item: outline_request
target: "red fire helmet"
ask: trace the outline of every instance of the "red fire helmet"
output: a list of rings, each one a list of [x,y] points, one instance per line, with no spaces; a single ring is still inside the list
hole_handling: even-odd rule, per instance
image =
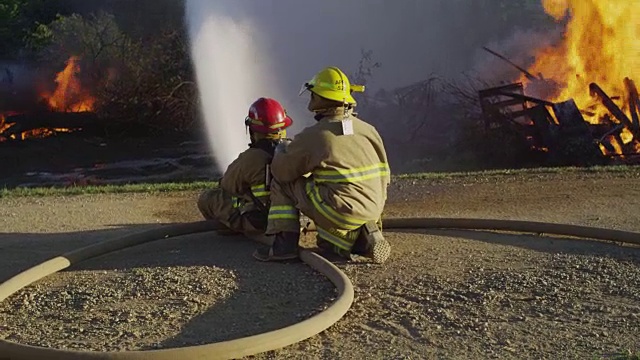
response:
[[[257,133],[270,134],[277,133],[292,125],[293,121],[287,114],[283,106],[277,101],[273,99],[264,97],[255,101],[250,107],[248,116],[245,120],[245,125]]]

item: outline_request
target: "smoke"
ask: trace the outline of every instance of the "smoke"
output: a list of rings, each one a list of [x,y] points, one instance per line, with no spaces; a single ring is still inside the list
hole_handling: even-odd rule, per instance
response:
[[[373,60],[382,64],[368,84],[367,94],[372,95],[378,90],[404,86],[427,79],[433,74],[446,78],[454,78],[473,69],[485,71],[480,65],[493,55],[478,56],[481,47],[510,38],[517,28],[544,27],[546,16],[541,5],[527,0],[514,0],[505,5],[503,1],[433,0],[327,0],[323,1],[301,0],[225,0],[209,1],[188,0],[186,17],[193,42],[193,52],[208,130],[220,165],[226,164],[246,145],[240,133],[245,130],[239,124],[251,102],[260,96],[272,96],[282,102],[294,119],[293,134],[314,122],[306,109],[308,97],[297,97],[301,85],[326,66],[338,66],[352,76],[364,49],[373,51]],[[534,33],[521,32],[521,39],[515,39],[528,54],[546,41],[544,36],[527,36]],[[511,70],[509,65],[491,60],[496,68]]]
[[[0,113],[4,111],[19,111],[17,112],[32,111],[38,108],[41,99],[39,95],[43,89],[39,84],[46,84],[52,82],[51,75],[33,65],[17,62],[0,62]]]
[[[535,54],[542,50],[557,44],[562,39],[563,31],[563,26],[554,26],[543,30],[533,29],[517,29],[509,36],[498,41],[493,41],[487,44],[486,47],[501,54],[517,65],[526,69],[535,61]],[[470,72],[476,74],[484,80],[490,83],[503,83],[515,81],[522,77],[523,74],[518,70],[501,59],[478,48],[475,55],[474,65]],[[541,74],[531,74],[539,78]]]
[[[13,62],[0,62],[0,89],[7,91],[23,91],[31,87],[35,78],[35,74],[34,70],[21,63]]]

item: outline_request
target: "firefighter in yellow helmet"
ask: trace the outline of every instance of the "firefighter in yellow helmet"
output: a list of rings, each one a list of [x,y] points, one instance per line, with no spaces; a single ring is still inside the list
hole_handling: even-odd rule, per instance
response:
[[[250,147],[229,165],[219,183],[219,188],[205,191],[201,195],[197,204],[200,211],[206,219],[220,222],[228,229],[218,232],[224,234],[240,233],[257,240],[266,240],[262,236],[266,229],[269,204],[269,191],[270,173],[267,168],[271,162],[276,146],[281,142],[286,140],[287,128],[292,125],[292,121],[280,103],[273,99],[267,98],[260,98],[250,106],[249,113],[245,120],[245,125],[249,130],[251,141]]]
[[[302,88],[301,94],[308,90],[310,94],[308,109],[315,114],[316,124],[305,129],[285,147],[279,147],[276,151],[272,163],[271,205],[268,217],[267,235],[275,235],[272,246],[257,249],[253,256],[260,261],[279,261],[293,259],[298,256],[298,244],[300,233],[300,212],[314,221],[318,232],[318,244],[320,248],[329,249],[345,257],[364,256],[379,264],[386,261],[390,254],[390,245],[382,235],[381,217],[387,197],[387,188],[390,183],[390,171],[383,141],[375,128],[355,116],[354,109],[357,104],[351,93],[365,91],[363,86],[351,85],[346,75],[337,67],[328,67],[320,72]]]

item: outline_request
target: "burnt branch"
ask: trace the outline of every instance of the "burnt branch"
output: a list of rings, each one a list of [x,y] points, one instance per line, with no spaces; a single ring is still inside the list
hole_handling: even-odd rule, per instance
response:
[[[506,62],[517,69],[522,73],[530,80],[542,80],[544,79],[539,79],[533,75],[523,68],[519,66],[504,56],[486,47],[483,47],[484,50],[488,52]]]

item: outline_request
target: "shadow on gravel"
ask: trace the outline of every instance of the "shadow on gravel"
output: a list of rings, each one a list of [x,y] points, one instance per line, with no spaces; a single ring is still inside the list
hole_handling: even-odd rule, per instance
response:
[[[188,268],[193,267],[214,267],[232,272],[236,288],[231,294],[224,294],[224,299],[215,303],[181,325],[179,333],[159,344],[154,344],[153,348],[180,347],[229,340],[273,330],[294,324],[318,312],[335,297],[336,291],[329,281],[300,262],[281,264],[266,264],[255,261],[251,255],[258,245],[242,237],[222,237],[210,232],[161,240],[108,254],[73,266],[64,272],[85,271],[104,271],[133,272],[137,269],[146,268],[154,269],[176,267]],[[113,230],[91,231],[60,234],[0,234],[0,279],[5,280],[23,270],[45,260],[75,249],[98,242],[156,227],[157,225],[129,225]],[[175,300],[181,306],[203,306],[192,302],[188,297]],[[195,297],[204,295],[196,289],[192,292]],[[216,289],[209,289],[208,296],[216,293]],[[180,281],[180,279],[170,279],[167,281]]]
[[[113,226],[113,229],[64,233],[51,233],[47,234],[37,233],[0,233],[0,279],[4,280],[28,268],[51,258],[76,249],[113,238],[153,228],[158,225],[129,225],[125,226]]]
[[[600,241],[551,236],[539,236],[531,234],[524,234],[484,231],[462,230],[421,230],[411,231],[414,233],[426,234],[438,236],[459,238],[484,242],[497,245],[512,246],[545,253],[591,256],[605,256],[620,260],[629,260],[640,261],[640,247],[634,246],[620,245],[616,243]]]

